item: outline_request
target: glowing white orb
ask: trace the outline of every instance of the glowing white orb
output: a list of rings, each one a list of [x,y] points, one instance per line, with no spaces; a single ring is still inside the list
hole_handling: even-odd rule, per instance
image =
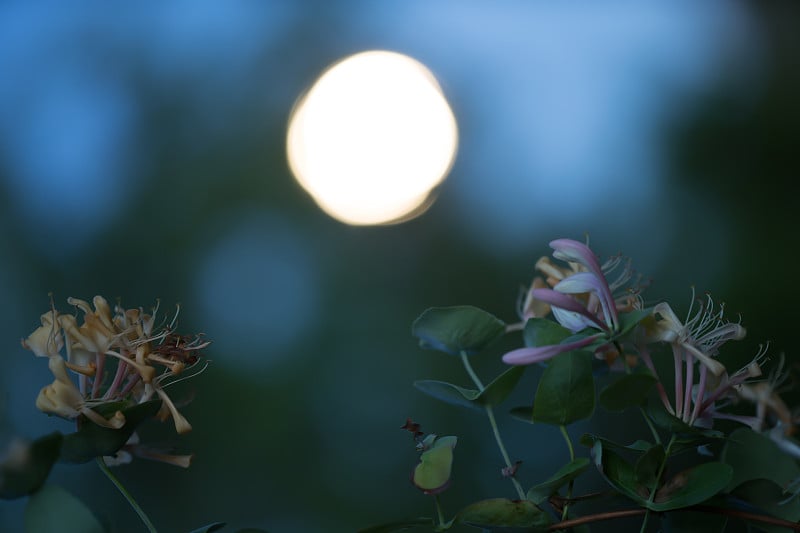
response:
[[[326,70],[307,93],[300,99],[291,116],[287,136],[287,153],[291,170],[298,181],[323,210],[338,220],[355,225],[381,224],[407,218],[424,206],[431,192],[447,175],[455,156],[458,136],[455,118],[435,78],[425,66],[405,55],[384,51],[369,51],[350,56]]]

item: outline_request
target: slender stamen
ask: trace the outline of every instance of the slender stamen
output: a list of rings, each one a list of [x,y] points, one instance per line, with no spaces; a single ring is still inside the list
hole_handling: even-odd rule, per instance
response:
[[[100,353],[95,353],[96,365],[96,372],[94,377],[93,382],[91,397],[96,398],[99,394],[100,389],[103,381],[104,376],[103,373],[105,360],[105,356]]]
[[[691,353],[686,353],[685,360],[686,376],[684,388],[684,412],[682,418],[684,421],[688,423],[690,415],[691,403],[691,395],[693,386],[694,374],[694,359]]]
[[[126,362],[119,360],[118,363],[114,379],[104,395],[103,398],[105,400],[112,398],[119,388],[122,382],[127,375],[128,366]]]
[[[674,363],[675,393],[675,416],[680,418],[683,413],[683,371],[682,350],[680,346],[673,344],[672,347],[673,351]]]
[[[669,413],[674,415],[675,413],[670,403],[663,385],[659,377],[656,369],[649,352],[645,346],[641,346],[639,349],[639,355],[647,367],[656,378],[656,387],[663,404],[666,409]]]
[[[136,369],[139,374],[141,375],[143,380],[147,383],[151,381],[155,375],[155,368],[140,363],[113,351],[109,350],[105,354],[120,359]]]
[[[689,423],[692,426],[701,413],[701,409],[705,392],[708,370],[706,366],[700,366],[700,380],[694,402],[694,407]]]

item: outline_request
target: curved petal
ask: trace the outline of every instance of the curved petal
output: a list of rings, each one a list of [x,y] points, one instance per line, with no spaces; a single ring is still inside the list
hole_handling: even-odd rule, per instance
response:
[[[600,337],[597,335],[593,335],[570,343],[523,348],[511,351],[505,354],[502,359],[506,364],[515,365],[524,365],[542,362],[562,353],[582,348],[595,342]]]
[[[557,239],[549,243],[554,250],[553,257],[567,261],[577,262],[586,267],[589,271],[595,275],[598,282],[598,286],[596,292],[603,307],[605,317],[612,329],[616,330],[618,326],[618,319],[616,311],[616,307],[611,290],[599,264],[594,254],[589,247],[582,243],[569,239]],[[558,285],[569,279],[567,278]]]
[[[592,327],[604,330],[608,329],[598,318],[590,313],[587,308],[578,301],[560,292],[550,289],[534,289],[532,292],[535,298],[551,305],[553,314],[556,319],[561,325],[574,332],[582,329],[586,327]]]

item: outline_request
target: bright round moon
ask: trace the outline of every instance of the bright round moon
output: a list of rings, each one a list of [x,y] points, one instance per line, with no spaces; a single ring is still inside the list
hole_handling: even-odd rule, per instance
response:
[[[424,65],[406,55],[385,51],[369,51],[350,56],[327,69],[297,104],[290,119],[287,137],[287,152],[290,168],[298,181],[324,211],[340,221],[356,225],[389,223],[409,216],[427,201],[432,190],[446,177],[455,157],[458,136],[455,118],[434,76]]]

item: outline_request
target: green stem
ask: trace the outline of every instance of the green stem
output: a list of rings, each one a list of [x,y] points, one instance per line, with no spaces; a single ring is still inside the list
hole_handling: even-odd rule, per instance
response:
[[[574,485],[574,479],[569,481],[566,497],[567,503],[563,506],[561,521],[567,520],[569,507],[569,501],[571,498]],[[571,462],[574,461],[575,457],[573,445],[570,437],[565,426],[559,426],[562,436],[563,436],[568,448]]]
[[[570,438],[565,426],[559,426],[562,436],[563,436],[568,448],[570,456],[570,461],[574,461],[575,458],[574,453],[574,449]]]
[[[484,389],[485,388],[481,381],[477,375],[474,371],[470,363],[467,355],[465,351],[461,351],[460,354],[462,362],[466,370],[473,382],[478,388],[481,393]]]
[[[639,409],[654,438],[656,443],[660,445],[663,444],[658,433],[652,422],[645,412],[644,408],[639,407]]]
[[[441,527],[445,526],[445,520],[438,493],[434,497],[435,507],[438,519],[439,525]]]
[[[157,533],[157,530],[141,507],[138,504],[133,497],[106,465],[102,456],[97,456],[97,462],[101,470],[111,481],[125,498],[147,528],[150,533]]]
[[[485,407],[493,432],[496,441],[506,466],[510,471],[512,468],[512,464],[501,437],[499,431],[492,407],[490,405],[486,405]],[[515,488],[520,500],[525,500],[526,496],[525,492],[513,474],[510,478]]]
[[[509,456],[502,441],[494,414],[492,406],[487,404],[485,407],[488,418],[493,431],[494,436],[506,466],[510,472],[512,465]],[[470,363],[467,355],[465,351],[460,352],[463,365],[473,382],[481,393],[485,390],[483,383],[474,371]],[[525,500],[526,496],[525,492],[513,474],[510,478],[515,488],[520,500]]]
[[[665,469],[668,458],[669,459],[671,452],[671,448],[677,437],[673,434],[665,450],[665,456],[663,461],[660,466],[656,476],[655,481],[650,493],[648,500],[649,503],[653,503]],[[650,509],[649,508],[645,514],[645,516],[639,533],[644,533],[650,516]]]

